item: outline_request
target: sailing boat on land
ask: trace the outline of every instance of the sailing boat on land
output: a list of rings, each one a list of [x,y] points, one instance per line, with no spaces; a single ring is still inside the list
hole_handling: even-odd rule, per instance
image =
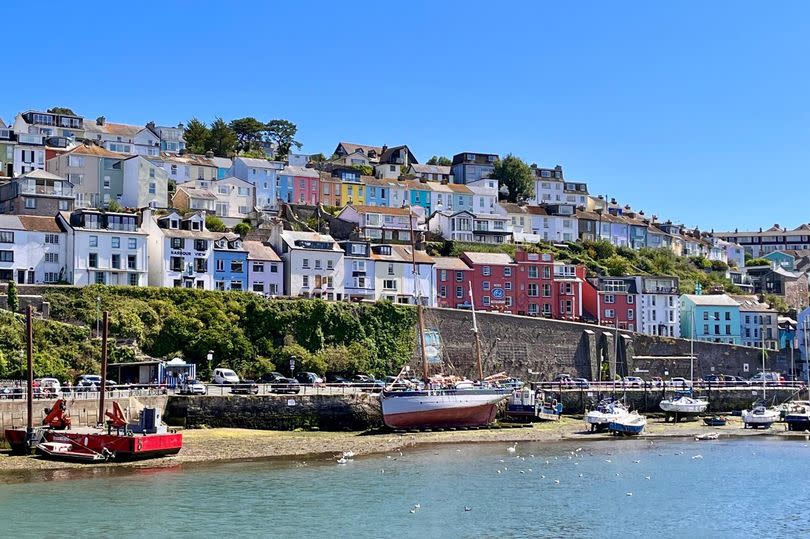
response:
[[[413,225],[411,216],[411,250],[416,303],[422,372],[425,383],[425,390],[394,390],[407,368],[382,392],[380,397],[384,424],[391,428],[398,429],[416,429],[482,427],[494,421],[497,410],[497,404],[511,395],[511,388],[486,387],[482,367],[480,342],[474,308],[471,284],[470,295],[473,317],[473,330],[475,337],[475,351],[479,382],[478,386],[467,381],[458,382],[430,377],[426,347],[423,306],[419,285],[420,281],[416,263]]]
[[[764,335],[764,329],[761,329],[762,339],[762,376],[763,384],[762,388],[763,392],[762,399],[753,403],[751,409],[742,411],[741,416],[744,424],[744,428],[755,428],[762,427],[766,429],[770,428],[773,423],[779,420],[780,416],[780,411],[773,407],[768,407],[766,400],[766,382],[767,378],[765,368],[765,359],[766,357]]]

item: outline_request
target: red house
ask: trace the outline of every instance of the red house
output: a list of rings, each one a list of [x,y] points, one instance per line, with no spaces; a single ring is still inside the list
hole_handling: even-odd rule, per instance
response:
[[[471,280],[476,310],[506,312],[510,313],[514,311],[515,296],[516,290],[514,285],[516,281],[515,271],[517,266],[509,255],[501,253],[464,252],[459,258],[471,268],[470,282]]]
[[[601,325],[610,326],[631,331],[635,331],[638,325],[637,318],[637,305],[638,295],[635,278],[631,277],[600,277],[586,282],[583,297],[585,302],[584,309]]]
[[[469,290],[469,285],[473,270],[462,259],[455,257],[434,257],[434,266],[437,298],[435,304],[439,307],[470,309]]]
[[[554,285],[554,264],[553,255],[546,253],[541,254],[518,251],[514,254],[517,267],[517,286],[516,303],[514,311],[517,314],[550,317],[558,317],[557,289]]]

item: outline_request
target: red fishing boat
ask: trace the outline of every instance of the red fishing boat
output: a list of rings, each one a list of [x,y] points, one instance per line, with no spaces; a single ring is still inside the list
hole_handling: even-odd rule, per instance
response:
[[[46,458],[82,462],[114,461],[146,459],[176,454],[182,449],[182,434],[168,429],[161,421],[160,412],[154,408],[144,408],[137,423],[129,423],[117,402],[112,402],[112,412],[106,411],[104,407],[106,384],[106,373],[108,313],[104,313],[102,344],[102,378],[99,407],[106,419],[104,427],[85,427],[74,429],[64,400],[58,399],[52,409],[46,409],[46,416],[41,426],[33,427],[32,383],[31,312],[29,307],[28,317],[29,359],[28,428],[14,428],[5,430],[5,437],[14,453],[28,454],[33,447],[39,455]]]

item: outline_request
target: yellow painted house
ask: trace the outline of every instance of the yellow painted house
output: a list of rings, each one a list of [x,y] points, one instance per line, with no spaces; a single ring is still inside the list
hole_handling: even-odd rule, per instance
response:
[[[365,205],[365,186],[362,180],[358,181],[351,181],[343,180],[341,183],[341,198],[344,205],[349,204],[354,204]]]

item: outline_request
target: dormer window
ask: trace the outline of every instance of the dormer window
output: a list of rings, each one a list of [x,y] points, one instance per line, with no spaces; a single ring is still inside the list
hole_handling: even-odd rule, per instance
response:
[[[467,154],[466,155],[466,160],[469,161],[475,161],[475,154],[469,153]]]
[[[178,220],[174,219],[173,219],[171,220],[170,221],[170,228],[173,229],[177,229],[179,228],[179,224]]]
[[[200,223],[197,221],[192,221],[191,224],[191,229],[196,231],[200,230]]]

